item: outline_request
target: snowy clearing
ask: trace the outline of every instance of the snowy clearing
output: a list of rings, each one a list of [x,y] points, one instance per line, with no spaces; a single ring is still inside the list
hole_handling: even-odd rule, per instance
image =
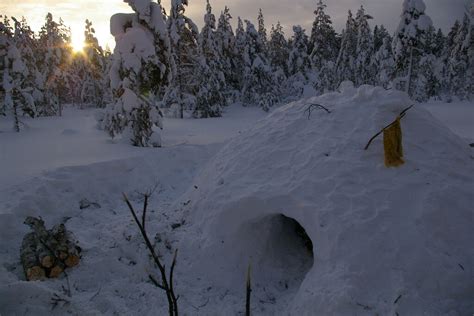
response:
[[[430,109],[442,121],[457,124],[449,127],[468,139],[473,131],[459,123],[469,105],[437,104],[429,104],[413,109],[403,122],[406,139],[407,164],[399,169],[385,170],[379,139],[366,154],[360,148],[369,136],[400,110],[405,99],[378,89],[362,87],[290,104],[269,114],[253,108],[230,107],[224,118],[204,120],[165,120],[164,149],[139,149],[111,141],[95,128],[94,111],[68,109],[63,117],[30,121],[30,129],[21,135],[11,134],[3,124],[0,139],[3,166],[0,191],[0,311],[1,315],[22,314],[48,315],[147,314],[166,313],[165,295],[148,281],[148,273],[156,273],[137,229],[120,195],[125,191],[136,207],[141,208],[142,196],[138,194],[156,186],[148,219],[149,232],[165,262],[169,264],[174,249],[179,249],[176,283],[182,313],[189,315],[237,314],[243,311],[245,272],[248,263],[252,261],[255,281],[252,307],[255,314],[284,314],[313,315],[318,312],[329,314],[418,313],[461,315],[474,307],[468,296],[474,292],[467,282],[473,278],[474,256],[467,242],[474,239],[471,228],[474,221],[470,207],[473,203],[472,149],[422,108]],[[28,230],[23,221],[27,215],[42,216],[48,227],[64,219],[84,249],[82,262],[61,279],[25,283],[18,255],[22,237]],[[315,110],[309,121],[304,111],[306,102],[318,102],[331,106],[332,115]],[[313,245],[311,253],[296,231],[302,225]],[[99,205],[80,210],[79,204],[84,198]],[[66,301],[55,307],[50,302],[55,293]],[[41,145],[27,148],[39,148],[25,154],[22,149],[41,140]],[[72,297],[63,294],[68,278]]]
[[[97,123],[94,114],[97,110],[81,110],[70,108],[65,111],[63,117],[53,117],[24,120],[28,127],[21,133],[16,133],[12,130],[11,121],[0,117],[0,165],[9,167],[3,169],[0,181],[0,190],[16,185],[34,176],[39,176],[44,172],[62,167],[86,165],[94,163],[126,158],[135,157],[156,151],[157,149],[132,147],[128,143],[118,140],[112,141],[108,135],[96,128]],[[172,119],[166,119],[166,127],[163,133],[163,146],[167,148],[182,144],[197,145],[220,143],[237,134],[265,115],[261,110],[254,108],[241,108],[237,104],[226,109],[226,117],[219,119],[186,120]],[[35,152],[30,152],[33,147]]]
[[[456,134],[474,144],[474,102],[465,101],[463,102],[454,102],[450,103],[434,102],[423,104],[423,106],[435,116],[439,120],[444,123]]]

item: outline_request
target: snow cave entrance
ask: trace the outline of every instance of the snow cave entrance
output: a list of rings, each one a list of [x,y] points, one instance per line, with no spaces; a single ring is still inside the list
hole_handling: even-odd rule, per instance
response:
[[[285,292],[296,292],[299,288],[307,273],[312,267],[314,262],[313,245],[312,241],[301,224],[294,219],[281,214],[272,214],[259,219],[251,224],[248,232],[253,242],[247,246],[253,248],[252,263],[253,274],[258,285],[265,287],[272,287],[283,295],[290,294]]]

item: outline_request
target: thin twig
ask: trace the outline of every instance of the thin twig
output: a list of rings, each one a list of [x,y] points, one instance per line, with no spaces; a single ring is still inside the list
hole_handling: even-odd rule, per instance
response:
[[[142,214],[142,226],[145,230],[146,215],[148,204],[148,200],[149,196],[150,195],[146,194],[144,196],[144,202]]]
[[[123,198],[129,209],[141,233],[147,247],[155,263],[158,267],[162,279],[162,283],[161,285],[152,278],[150,278],[155,285],[160,288],[165,290],[168,302],[168,308],[170,316],[178,316],[178,312],[177,301],[179,297],[176,297],[173,286],[172,282],[173,278],[174,268],[176,261],[177,252],[176,252],[173,260],[169,281],[166,272],[166,267],[162,264],[153,247],[148,236],[145,228],[140,221],[131,203],[125,193],[123,193]],[[145,194],[145,200],[147,203],[147,199]],[[146,207],[143,209],[146,210]]]
[[[412,105],[402,111],[397,118],[397,119],[385,127],[377,133],[369,140],[367,144],[364,148],[364,150],[368,150],[368,149],[371,144],[378,136],[391,127],[397,122],[398,118],[402,119],[406,114],[408,110],[409,110],[415,105]]]
[[[152,275],[149,275],[149,278],[154,285],[159,288],[163,290],[166,290]]]
[[[305,113],[308,112],[308,120],[310,119],[312,108],[313,110],[313,107],[319,108],[325,110],[328,114],[332,113],[331,111],[324,106],[319,104],[310,104],[306,110],[305,109]]]
[[[246,310],[245,314],[246,316],[250,316],[250,309],[251,291],[252,291],[251,286],[251,265],[249,264],[247,272],[246,289]]]

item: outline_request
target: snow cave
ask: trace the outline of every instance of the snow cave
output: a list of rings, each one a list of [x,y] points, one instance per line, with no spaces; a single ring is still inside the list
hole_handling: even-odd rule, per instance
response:
[[[415,105],[402,121],[405,164],[397,168],[385,168],[382,136],[376,139],[367,151],[363,148],[372,136],[395,119],[400,112],[413,103],[403,92],[368,86],[355,87],[346,81],[336,92],[291,103],[278,109],[257,123],[254,127],[231,140],[209,163],[197,178],[196,186],[186,195],[192,202],[188,207],[196,234],[181,243],[182,247],[199,250],[192,264],[195,273],[206,275],[210,282],[223,288],[234,288],[244,280],[247,267],[251,264],[254,296],[260,299],[259,306],[269,304],[258,312],[298,315],[337,315],[377,312],[385,315],[427,313],[438,315],[461,310],[473,312],[474,249],[471,244],[474,239],[474,201],[473,158],[469,145],[422,108]],[[312,102],[324,105],[331,113],[313,108],[310,116],[307,109]]]

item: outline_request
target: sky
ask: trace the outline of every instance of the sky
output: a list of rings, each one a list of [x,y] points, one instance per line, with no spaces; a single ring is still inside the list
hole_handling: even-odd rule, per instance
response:
[[[84,20],[90,18],[95,28],[98,39],[103,46],[108,45],[112,48],[115,46],[113,38],[109,33],[109,19],[111,15],[121,12],[126,13],[131,11],[128,6],[120,0],[0,0],[0,14],[18,17],[25,16],[34,31],[38,31],[44,22],[44,18],[49,11],[57,19],[62,18],[72,31],[72,40],[75,47],[80,47],[83,40]],[[298,24],[310,32],[317,0],[211,0],[211,4],[217,16],[226,4],[230,9],[235,25],[238,16],[255,22],[257,16],[258,8],[262,8],[268,29],[279,20],[283,24],[286,37],[292,36],[291,26]],[[356,11],[362,4],[366,8],[366,12],[374,17],[372,24],[384,24],[390,31],[394,31],[398,24],[402,6],[402,0],[326,0],[327,12],[331,17],[336,30],[340,32],[345,24],[348,10]],[[461,19],[467,2],[472,0],[424,0],[427,7],[426,13],[431,17],[436,27],[441,27],[445,32],[449,30],[456,19]],[[206,4],[206,0],[189,0],[190,5],[185,13],[201,28]],[[162,0],[166,8],[171,0]]]

